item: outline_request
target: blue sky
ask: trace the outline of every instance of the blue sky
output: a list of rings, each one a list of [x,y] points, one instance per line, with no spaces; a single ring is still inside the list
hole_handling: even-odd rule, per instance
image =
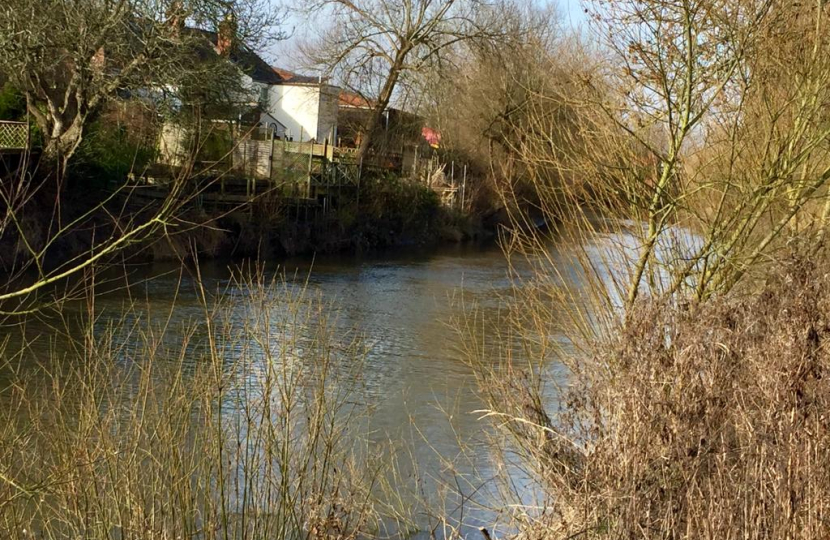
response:
[[[291,37],[272,46],[266,53],[268,60],[285,69],[302,70],[298,60],[297,45],[307,34],[307,28],[316,27],[315,21],[308,21],[295,14],[291,14],[285,24],[285,30],[294,33]],[[586,21],[581,0],[529,0],[541,5],[551,4],[556,6],[561,16],[562,22],[566,27],[575,28],[581,27]]]
[[[580,28],[586,21],[584,10],[581,0],[560,0],[555,3],[560,11],[564,24],[568,25],[574,28]]]

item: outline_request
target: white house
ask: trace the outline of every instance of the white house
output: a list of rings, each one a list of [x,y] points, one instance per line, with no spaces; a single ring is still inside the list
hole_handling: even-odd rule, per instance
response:
[[[259,122],[262,126],[273,128],[277,137],[301,142],[314,141],[319,143],[328,142],[333,144],[336,140],[337,128],[338,104],[340,89],[316,77],[303,76],[282,69],[269,66],[257,57],[256,66],[251,70],[251,56],[257,56],[250,52],[245,67],[241,66],[243,86],[251,89],[251,95],[255,96],[260,113]]]
[[[274,73],[278,75],[281,81],[267,84],[267,102],[263,102],[260,124],[274,127],[278,136],[297,141],[308,141],[313,140],[319,143],[328,142],[333,145],[337,139],[337,124],[338,102],[340,89],[317,78],[299,75],[277,68],[273,68]]]
[[[313,141],[323,143],[335,144],[337,139],[338,105],[340,89],[319,78],[300,75],[271,66],[257,54],[243,45],[234,46],[232,39],[224,36],[222,32],[210,32],[202,30],[192,30],[206,38],[205,48],[200,54],[217,54],[226,58],[239,70],[242,87],[249,90],[237,100],[240,106],[248,111],[241,114],[240,120],[247,116],[247,122],[257,122],[261,125],[273,129],[276,137],[301,142]],[[186,132],[181,126],[166,125],[161,133],[160,150],[164,162],[177,165],[182,162],[185,148]]]
[[[304,76],[271,66],[255,53],[245,47],[238,47],[226,52],[221,37],[216,36],[216,50],[218,54],[225,55],[241,72],[243,86],[251,89],[251,99],[260,109],[260,125],[274,128],[277,136],[303,142],[313,140],[319,143],[336,141],[338,104],[340,89],[317,77]]]

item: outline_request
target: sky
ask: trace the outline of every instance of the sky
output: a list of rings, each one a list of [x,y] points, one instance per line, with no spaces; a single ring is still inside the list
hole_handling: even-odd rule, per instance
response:
[[[325,21],[307,20],[304,16],[294,13],[289,13],[283,29],[291,35],[288,39],[276,43],[264,52],[267,59],[276,66],[286,69],[303,72],[303,67],[299,59],[298,46],[303,40],[308,38],[310,28],[319,28]],[[584,26],[586,22],[582,0],[528,0],[540,5],[555,5],[561,16],[562,24],[567,28],[578,29]]]
[[[561,0],[555,2],[562,16],[563,24],[572,28],[579,28],[586,24],[586,16],[584,12],[584,8],[582,4],[582,0]]]

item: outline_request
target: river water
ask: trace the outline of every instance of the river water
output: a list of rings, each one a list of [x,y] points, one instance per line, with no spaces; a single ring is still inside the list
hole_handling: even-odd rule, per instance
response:
[[[399,464],[401,478],[418,476],[423,498],[436,504],[434,510],[462,523],[462,531],[478,536],[477,526],[494,527],[499,511],[491,507],[488,483],[496,474],[496,463],[491,458],[490,421],[480,419],[485,404],[479,396],[471,369],[462,359],[458,333],[454,325],[473,304],[485,326],[499,325],[513,284],[506,259],[497,245],[486,246],[455,246],[432,251],[371,257],[335,256],[288,260],[263,266],[265,274],[280,275],[295,289],[305,287],[305,296],[318,298],[335,314],[338,327],[359,337],[366,351],[362,378],[363,395],[371,407],[367,435],[379,443],[385,441],[403,449],[410,463]],[[195,272],[175,264],[156,263],[101,274],[97,288],[105,293],[95,296],[95,331],[102,334],[115,325],[127,326],[138,316],[161,319],[173,330],[201,318],[204,312]],[[12,351],[24,337],[35,357],[63,354],[62,336],[53,332],[60,324],[31,318],[22,328],[3,327]],[[244,303],[246,292],[234,277],[239,275],[239,262],[205,261],[198,268],[204,289]],[[88,306],[81,301],[67,303],[62,310],[64,333],[79,331]],[[427,537],[435,522],[426,515],[418,516],[418,536]],[[496,350],[496,332],[480,333],[484,350]],[[445,495],[444,483],[470,497],[460,509],[458,494]],[[244,309],[229,320],[243,324]],[[39,366],[22,366],[35,372]],[[0,389],[5,378],[0,370]],[[118,339],[134,339],[128,334]]]
[[[292,289],[305,288],[305,295],[321,299],[336,316],[337,329],[359,337],[366,350],[362,376],[363,395],[372,409],[365,435],[378,443],[389,442],[402,449],[412,463],[401,465],[400,479],[419,478],[422,499],[435,503],[434,513],[446,515],[468,537],[479,537],[478,527],[497,528],[504,509],[496,491],[503,486],[494,479],[508,477],[522,504],[535,504],[533,483],[522,472],[521,465],[494,454],[492,421],[482,418],[483,403],[471,368],[464,361],[459,334],[453,321],[465,320],[471,306],[476,306],[477,328],[488,329],[473,334],[486,358],[491,350],[495,363],[499,353],[512,346],[498,330],[503,326],[508,302],[531,269],[509,265],[498,247],[454,246],[433,251],[366,257],[345,256],[294,259],[263,266],[266,275],[282,275]],[[95,297],[96,330],[103,333],[115,322],[124,325],[124,317],[156,313],[171,329],[199,319],[205,315],[194,270],[175,264],[158,264],[122,269],[108,280],[105,273],[98,287],[111,291]],[[243,304],[248,291],[233,277],[239,274],[239,263],[208,261],[199,265],[203,288]],[[2,328],[11,344],[24,335],[31,349],[46,355],[60,349],[60,338],[52,335],[54,325],[31,320],[22,329]],[[551,249],[548,264],[553,264],[569,288],[580,289],[580,276],[562,245]],[[613,232],[596,245],[586,250],[599,267],[610,265],[598,256],[603,245],[627,237]],[[427,538],[436,522],[426,512],[420,512],[416,536]],[[83,301],[65,305],[63,315],[71,329],[73,316],[82,320]],[[247,312],[242,308],[229,319],[231,325],[242,325]],[[559,378],[560,366],[547,366]],[[517,343],[516,355],[523,354]]]

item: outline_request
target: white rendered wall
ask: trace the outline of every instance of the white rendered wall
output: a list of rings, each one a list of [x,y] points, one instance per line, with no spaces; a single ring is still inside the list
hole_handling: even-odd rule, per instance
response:
[[[335,141],[337,118],[337,105],[338,93],[335,87],[324,85],[298,85],[284,84],[282,85],[272,85],[269,90],[269,102],[268,113],[286,127],[286,136],[291,137],[296,141],[308,141],[313,139],[320,143],[328,139],[331,144]]]
[[[319,90],[316,86],[272,85],[269,90],[269,114],[279,121],[286,129],[286,135],[297,141],[308,141],[317,137],[317,132],[319,113]]]

